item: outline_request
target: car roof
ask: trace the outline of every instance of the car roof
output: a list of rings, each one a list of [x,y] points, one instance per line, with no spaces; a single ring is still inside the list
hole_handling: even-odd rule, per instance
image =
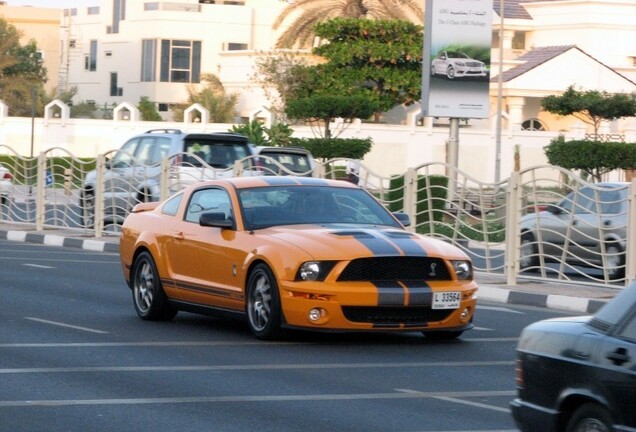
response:
[[[312,154],[306,149],[301,147],[271,146],[256,146],[256,153],[259,154],[267,152],[270,153],[282,153],[303,154],[309,156]]]
[[[325,179],[310,177],[288,176],[248,176],[244,177],[237,177],[199,182],[191,187],[198,188],[209,186],[225,185],[238,189],[260,187],[274,187],[278,186],[282,187],[289,186],[323,186],[360,189],[359,187],[347,181]]]

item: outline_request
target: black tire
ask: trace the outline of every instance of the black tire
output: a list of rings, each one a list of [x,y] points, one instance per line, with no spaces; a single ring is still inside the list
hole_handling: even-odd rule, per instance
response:
[[[609,432],[613,430],[613,420],[611,415],[607,409],[600,405],[595,403],[586,403],[577,409],[570,418],[566,427],[565,432]]]
[[[139,317],[144,320],[151,320],[155,321],[170,320],[176,315],[178,311],[174,306],[170,304],[166,295],[163,289],[156,265],[150,253],[146,252],[142,252],[136,258],[133,264],[132,269],[131,279],[133,302],[136,311]]]
[[[538,254],[538,250],[536,242],[533,235],[530,233],[525,233],[521,236],[520,253],[519,266],[521,270],[527,269],[533,267],[537,267],[539,264]]]
[[[281,336],[282,313],[279,293],[276,279],[270,268],[266,265],[261,263],[256,265],[249,275],[246,288],[246,312],[249,329],[256,338],[263,340],[273,340]]]
[[[94,195],[92,191],[87,190],[82,192],[80,198],[80,203],[79,203],[83,227],[91,229],[95,227],[95,202]]]
[[[453,80],[455,77],[455,71],[452,65],[448,66],[446,75],[449,80]]]
[[[622,247],[617,243],[612,243],[606,247],[606,254],[607,266],[606,270],[608,278],[612,280],[624,279],[625,273],[625,254]]]
[[[426,337],[427,339],[436,340],[451,340],[459,338],[464,332],[460,330],[455,331],[426,331],[422,332]]]

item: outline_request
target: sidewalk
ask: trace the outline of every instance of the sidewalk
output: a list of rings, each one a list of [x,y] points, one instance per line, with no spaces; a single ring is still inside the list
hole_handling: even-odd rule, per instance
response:
[[[541,307],[584,314],[592,314],[619,292],[620,288],[614,288],[599,286],[578,285],[573,283],[564,283],[559,281],[549,282],[519,279],[515,285],[507,285],[505,276],[497,274],[481,273],[476,273],[475,278],[480,288],[478,293],[479,299],[499,303],[525,305]],[[86,250],[111,253],[119,253],[119,237],[115,235],[98,238],[91,237],[92,233],[80,230],[48,229],[44,231],[35,231],[32,226],[26,225],[0,223],[0,239],[56,246],[80,248]]]

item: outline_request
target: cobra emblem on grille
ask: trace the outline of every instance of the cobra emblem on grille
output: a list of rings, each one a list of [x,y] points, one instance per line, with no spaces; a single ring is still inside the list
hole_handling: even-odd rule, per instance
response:
[[[431,263],[429,269],[430,267],[430,270],[428,276],[433,277],[434,277],[438,274],[436,274],[436,269],[437,263]]]

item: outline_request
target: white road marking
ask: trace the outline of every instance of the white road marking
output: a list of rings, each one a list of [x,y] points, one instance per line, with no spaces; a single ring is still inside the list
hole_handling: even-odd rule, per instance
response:
[[[507,408],[503,408],[495,406],[472,401],[468,401],[451,397],[440,396],[438,397],[434,397],[434,399],[442,400],[450,402],[468,405],[475,407],[488,409],[500,412],[509,413],[511,411]]]
[[[84,331],[101,334],[106,334],[109,332],[89,328],[72,325],[69,324],[52,321],[31,317],[25,317],[25,319],[29,320],[58,326],[63,327]]]
[[[309,364],[272,364],[240,365],[209,365],[187,366],[108,366],[86,367],[72,367],[10,368],[0,369],[0,374],[37,373],[73,373],[96,372],[155,372],[160,371],[164,372],[171,371],[229,371],[252,370],[280,370],[323,369],[368,369],[391,368],[410,368],[473,367],[514,366],[515,360],[503,360],[501,361],[475,361],[453,362],[411,362],[397,363],[393,362],[387,363],[341,363]]]
[[[478,305],[478,309],[488,310],[504,312],[516,314],[524,314],[525,316],[525,312],[519,311],[505,307],[487,306]]]
[[[42,265],[26,263],[22,265],[36,268],[48,269],[52,269],[56,267]]]
[[[477,326],[473,328],[473,330],[484,331],[493,331],[495,330],[491,328],[479,327],[477,327]]]
[[[97,399],[44,400],[28,400],[0,401],[0,407],[51,406],[126,405],[192,403],[232,403],[298,401],[323,401],[401,399],[453,397],[476,397],[513,396],[516,391],[476,391],[474,392],[406,392],[384,393],[348,394],[289,395],[238,396],[182,397],[149,398]]]

